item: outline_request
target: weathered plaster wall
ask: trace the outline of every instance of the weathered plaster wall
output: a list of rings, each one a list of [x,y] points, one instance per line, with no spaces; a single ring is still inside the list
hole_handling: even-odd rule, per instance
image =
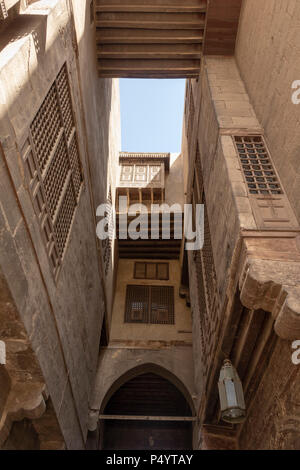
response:
[[[181,274],[179,261],[174,260],[169,262],[169,281],[162,281],[134,279],[134,266],[135,260],[120,259],[119,264],[113,312],[111,333],[110,338],[110,343],[120,343],[127,344],[129,347],[137,344],[145,346],[161,342],[164,344],[180,343],[191,344],[191,315],[190,310],[186,305],[186,300],[179,297],[180,277]],[[126,295],[126,286],[131,284],[136,285],[159,285],[174,286],[174,301],[175,323],[174,325],[124,323],[124,319]]]
[[[257,116],[264,128],[266,137],[273,159],[291,203],[300,222],[300,147],[299,143],[300,123],[300,106],[292,103],[292,83],[296,80],[300,80],[300,2],[293,0],[244,0],[241,15],[236,51],[236,59],[243,79]]]
[[[88,161],[98,159],[97,173],[106,173],[108,155],[103,147],[100,159],[98,151],[88,155],[83,115],[73,30],[71,24],[68,0],[43,0],[32,5],[26,15],[16,19],[13,28],[3,40],[3,48],[0,54],[1,104],[1,137],[4,153],[1,157],[0,169],[1,201],[0,225],[1,229],[0,261],[1,267],[39,362],[68,448],[79,449],[83,447],[87,431],[87,415],[89,399],[96,369],[103,312],[103,299],[95,233],[95,215],[89,191],[89,174]],[[21,142],[27,134],[29,126],[62,65],[66,60],[69,71],[79,146],[84,176],[84,185],[76,211],[58,282],[54,282],[35,213],[24,178],[20,153]],[[114,118],[108,115],[111,106],[108,101],[104,107],[94,106],[94,128],[99,127],[98,141],[107,141],[108,121]],[[105,177],[94,182],[94,194],[104,198],[105,190],[101,189],[106,181]],[[113,96],[109,91],[111,82],[102,87],[102,98],[108,100]]]

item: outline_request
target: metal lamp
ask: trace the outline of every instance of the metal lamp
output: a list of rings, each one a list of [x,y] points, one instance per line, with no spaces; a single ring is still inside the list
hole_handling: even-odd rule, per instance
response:
[[[244,421],[246,416],[246,410],[242,385],[236,370],[230,361],[226,358],[220,371],[220,375],[218,385],[222,420],[231,423],[240,423]]]

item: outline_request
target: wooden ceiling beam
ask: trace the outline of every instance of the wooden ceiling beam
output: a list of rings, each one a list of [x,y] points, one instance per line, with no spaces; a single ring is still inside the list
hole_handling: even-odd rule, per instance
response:
[[[131,28],[119,30],[116,33],[116,30],[107,28],[107,29],[104,28],[96,32],[96,40],[97,44],[137,44],[141,45],[150,44],[195,44],[201,44],[203,40],[204,28],[189,30],[159,30],[153,29],[145,31]]]

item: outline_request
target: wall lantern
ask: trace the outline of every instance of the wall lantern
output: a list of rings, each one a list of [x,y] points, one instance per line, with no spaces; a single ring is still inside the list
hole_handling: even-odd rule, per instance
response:
[[[222,420],[231,423],[240,423],[244,421],[246,416],[246,410],[242,385],[236,370],[230,361],[226,358],[220,371],[220,375],[218,385],[221,409],[221,414]]]

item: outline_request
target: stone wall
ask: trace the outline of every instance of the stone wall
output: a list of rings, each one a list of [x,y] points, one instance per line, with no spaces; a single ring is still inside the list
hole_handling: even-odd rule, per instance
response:
[[[181,274],[179,261],[175,260],[169,261],[169,275],[170,277],[168,281],[148,280],[134,279],[134,266],[135,260],[120,259],[119,264],[118,273],[113,311],[112,326],[110,338],[110,343],[116,344],[120,343],[128,347],[137,345],[147,347],[147,346],[154,347],[161,345],[162,347],[178,343],[179,344],[191,345],[192,338],[191,329],[191,315],[190,310],[186,305],[186,300],[179,297],[180,278]],[[168,324],[149,324],[125,323],[125,318],[126,286],[129,285],[147,285],[170,286],[174,286],[174,315],[175,321],[174,325]],[[159,260],[151,260],[151,262],[159,261]]]
[[[0,216],[1,234],[0,262],[1,268],[41,368],[66,444],[69,449],[82,449],[86,438],[88,404],[95,375],[103,316],[103,292],[101,288],[102,278],[99,262],[96,234],[94,205],[105,197],[109,134],[108,121],[118,129],[118,121],[114,124],[115,112],[108,116],[113,105],[112,100],[117,98],[117,93],[112,91],[112,81],[102,81],[97,90],[106,107],[96,106],[91,95],[85,111],[93,106],[93,114],[89,114],[95,128],[99,130],[97,137],[101,153],[99,157],[97,141],[88,149],[86,129],[91,122],[84,123],[83,102],[88,94],[86,82],[85,93],[81,91],[77,45],[71,19],[70,4],[66,0],[46,1],[33,3],[23,17],[18,17],[6,37],[0,56],[2,90],[1,103],[1,138],[2,148],[0,170],[1,212]],[[68,68],[84,181],[58,280],[54,281],[38,223],[29,194],[20,153],[21,145],[28,132],[28,128],[64,62]],[[98,175],[102,173],[102,178],[94,178],[94,190],[91,192],[90,167],[96,160],[97,164],[92,170]],[[85,37],[81,34],[80,43],[84,50]]]
[[[300,4],[294,0],[269,0],[262,2],[255,0],[244,0],[242,9],[236,49],[236,60],[252,104],[263,128],[271,154],[282,182],[299,222],[300,218],[300,149],[299,145],[300,117],[300,106],[292,103],[292,83],[300,78],[299,46],[300,40]],[[300,449],[299,430],[299,367],[292,364],[290,343],[278,338],[271,360],[260,384],[248,414],[248,419],[240,432],[240,449]]]
[[[242,338],[242,331],[233,332],[240,308],[261,309],[272,313],[269,320],[275,319],[275,331],[281,338],[296,339],[299,325],[299,274],[298,254],[299,250],[299,227],[285,193],[276,197],[278,208],[283,207],[285,218],[276,212],[268,212],[268,198],[262,200],[261,207],[258,202],[260,195],[254,201],[249,192],[232,136],[263,135],[264,131],[256,115],[233,57],[205,57],[200,80],[192,83],[194,106],[192,124],[185,125],[189,132],[183,143],[184,157],[188,164],[188,183],[186,188],[187,198],[191,197],[197,186],[194,174],[202,173],[214,263],[216,271],[219,308],[217,317],[210,310],[207,321],[208,292],[207,285],[201,287],[199,281],[201,277],[205,280],[205,264],[201,253],[202,273],[197,256],[189,255],[189,266],[193,324],[193,344],[196,388],[198,392],[198,411],[200,418],[209,427],[199,431],[199,445],[203,448],[218,446],[224,437],[235,447],[237,435],[223,428],[214,410],[217,402],[217,381],[223,358],[230,355],[233,338]],[[274,439],[284,448],[293,445],[289,437],[283,439],[281,445],[270,426],[262,446],[271,446]],[[267,367],[257,391],[272,388],[272,374]],[[259,443],[253,444],[252,437],[247,441],[247,431],[241,434],[241,448],[255,448]],[[292,365],[287,353],[279,358],[278,368]],[[244,428],[253,433],[257,420],[250,415]],[[267,414],[268,401],[261,403],[256,413]],[[266,231],[262,221],[265,217],[273,227],[274,232]],[[289,397],[286,390],[282,395],[282,406],[288,406]],[[290,344],[279,339],[280,343],[287,352]],[[252,392],[253,403],[257,402],[256,387]],[[199,154],[201,165],[194,163]],[[299,419],[296,413],[292,418],[293,423]],[[186,123],[189,123],[189,112],[186,116]],[[293,314],[288,313],[287,303]],[[281,394],[280,385],[275,389]],[[214,436],[220,436],[214,444]],[[255,404],[249,413],[254,413]],[[289,232],[285,232],[287,221]],[[208,366],[208,377],[204,372]],[[242,354],[247,355],[246,347]],[[263,430],[265,421],[260,425]]]
[[[300,18],[300,4],[295,0],[267,0],[262,2],[258,0],[244,0],[241,15],[236,51],[236,59],[243,79],[256,114],[265,131],[265,135],[274,161],[280,177],[299,221],[300,217],[300,148],[299,143],[300,121],[300,105],[292,104],[292,83],[296,80],[300,80],[300,30],[299,26]]]
[[[264,375],[254,395],[250,406],[247,411],[247,420],[240,431],[239,440],[239,448],[245,450],[299,450],[300,446],[300,415],[299,411],[300,397],[300,369],[299,365],[294,365],[291,360],[292,350],[290,343],[277,338],[274,350]]]

